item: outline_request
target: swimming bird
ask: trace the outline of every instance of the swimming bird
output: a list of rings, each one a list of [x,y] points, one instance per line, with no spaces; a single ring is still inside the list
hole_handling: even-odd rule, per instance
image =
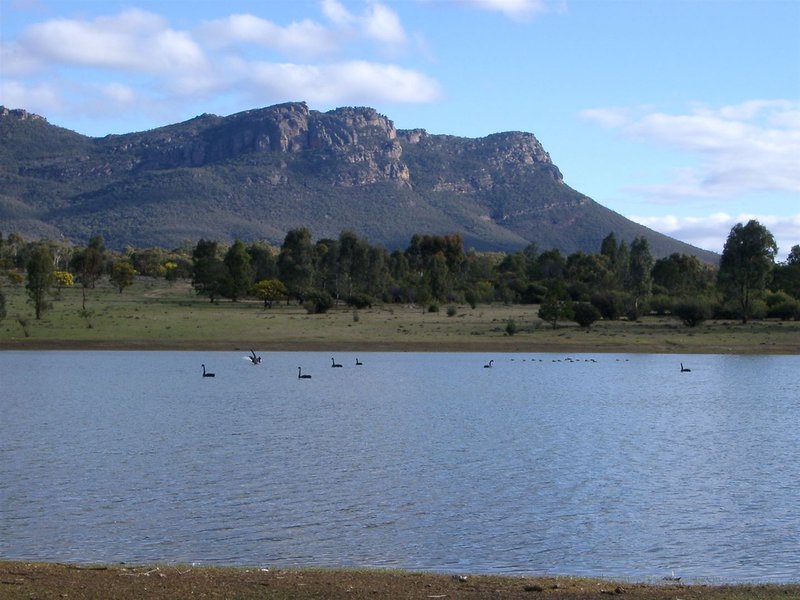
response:
[[[344,365],[336,363],[333,357],[331,359],[332,363],[331,367],[340,367],[340,368]]]
[[[684,367],[682,363],[681,364],[681,372],[691,372],[691,369],[687,368]]]
[[[307,374],[302,374],[301,369],[301,367],[298,367],[298,378],[301,379],[307,379],[311,378],[311,375]]]
[[[250,351],[252,356],[248,357],[251,361],[253,365],[256,365],[262,363],[262,359],[259,355],[258,357],[252,348]]]
[[[493,363],[493,359],[488,362],[488,363],[484,365],[484,368],[492,368]]]
[[[355,364],[358,366],[360,366],[364,364],[357,358],[355,360]]]
[[[202,364],[203,373],[202,376],[205,377],[215,377],[215,373],[207,372],[204,364]]]

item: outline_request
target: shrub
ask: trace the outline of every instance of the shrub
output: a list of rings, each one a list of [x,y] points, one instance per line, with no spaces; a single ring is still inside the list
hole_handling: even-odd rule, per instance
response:
[[[427,312],[432,313],[437,313],[441,310],[440,309],[439,305],[436,303],[431,303],[428,307]]]
[[[354,294],[347,298],[347,304],[352,307],[359,309],[372,308],[373,299],[370,295],[359,293],[358,294]]]
[[[775,318],[783,320],[800,320],[800,301],[792,299],[789,299],[768,308],[767,316],[771,318]]]
[[[711,304],[707,300],[700,298],[685,298],[673,304],[672,313],[682,321],[687,327],[695,327],[711,317],[713,312]]]
[[[334,301],[331,295],[327,291],[321,290],[313,291],[306,294],[303,305],[308,314],[324,314],[334,305]]]
[[[573,320],[582,327],[590,328],[593,323],[601,318],[600,312],[593,304],[586,302],[577,302],[573,304]]]
[[[654,295],[650,298],[649,305],[650,311],[655,313],[658,315],[664,315],[672,311],[672,302],[668,295],[664,294],[657,294],[659,295]]]
[[[591,304],[595,306],[600,312],[603,319],[612,320],[618,319],[625,311],[625,300],[626,296],[623,292],[605,291],[593,294],[591,298]]]
[[[465,293],[465,300],[469,305],[473,309],[475,309],[477,304],[477,295],[473,290],[469,289]]]
[[[505,329],[506,334],[510,336],[512,336],[518,331],[517,326],[514,320],[510,319],[507,323]]]
[[[457,308],[455,306],[451,305],[447,307],[447,316],[450,317],[456,316],[457,312]]]

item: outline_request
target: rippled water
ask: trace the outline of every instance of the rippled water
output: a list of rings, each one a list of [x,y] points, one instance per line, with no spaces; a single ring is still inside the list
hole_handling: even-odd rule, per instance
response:
[[[485,354],[372,353],[363,355],[335,354],[343,368],[331,369],[329,353],[264,353],[262,365],[252,366],[242,353],[147,352],[0,352],[0,557],[83,562],[191,562],[250,565],[371,566],[461,572],[593,575],[639,579],[658,578],[673,572],[687,580],[738,581],[798,581],[800,572],[800,376],[800,357],[615,355]],[[201,362],[217,377],[201,378]],[[298,380],[298,365],[313,378]],[[681,359],[693,371],[679,373]]]

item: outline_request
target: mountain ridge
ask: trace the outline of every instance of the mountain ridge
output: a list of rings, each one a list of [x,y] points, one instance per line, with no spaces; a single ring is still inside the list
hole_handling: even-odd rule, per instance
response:
[[[559,248],[565,255],[576,251],[597,252],[602,239],[613,231],[619,241],[646,236],[656,257],[681,251],[715,263],[717,255],[673,239],[632,222],[568,186],[558,168],[533,133],[511,131],[475,138],[430,134],[422,129],[397,130],[389,118],[368,107],[342,107],[326,112],[312,110],[302,101],[246,110],[226,117],[206,114],[151,130],[93,138],[51,124],[43,117],[18,109],[0,108],[0,231],[15,231],[26,237],[66,237],[82,243],[100,233],[111,248],[156,246],[176,247],[186,240],[217,239],[221,241],[262,239],[279,245],[289,228],[308,227],[316,238],[333,237],[347,229],[389,249],[404,248],[413,234],[462,234],[466,246],[481,250],[515,251],[533,242],[541,249]]]

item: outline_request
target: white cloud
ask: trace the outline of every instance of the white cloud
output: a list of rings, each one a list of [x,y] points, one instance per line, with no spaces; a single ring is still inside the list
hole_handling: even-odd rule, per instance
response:
[[[514,20],[524,20],[538,16],[550,10],[547,0],[460,0],[466,4],[471,5],[477,8],[501,13]]]
[[[792,246],[800,244],[800,213],[794,215],[782,216],[759,214],[744,214],[732,215],[722,212],[718,212],[705,216],[680,217],[672,215],[652,217],[638,216],[629,216],[631,220],[663,233],[701,248],[721,253],[731,228],[738,223],[746,223],[752,219],[757,220],[771,232],[779,248],[778,259],[784,260]]]
[[[402,45],[406,43],[407,37],[403,27],[397,14],[386,6],[382,4],[376,3],[370,6],[363,18],[364,29],[367,36],[380,42],[392,45]]]
[[[171,30],[160,16],[132,8],[112,17],[100,17],[92,21],[57,19],[32,25],[20,37],[18,45],[29,56],[40,60],[63,65],[146,72],[167,72],[185,69],[200,69],[206,66],[205,54],[188,33]]]
[[[62,98],[62,94],[58,87],[49,82],[36,84],[30,84],[13,80],[0,80],[0,103],[10,108],[23,108],[47,114],[59,112],[65,108],[65,103]]]
[[[323,13],[327,18],[335,24],[341,26],[349,25],[356,19],[341,3],[336,0],[323,0],[321,5]]]
[[[102,96],[116,106],[123,105],[133,105],[137,100],[137,93],[132,87],[119,83],[110,83],[101,87]]]
[[[607,128],[618,130],[623,136],[642,142],[693,154],[700,160],[690,168],[675,172],[671,182],[638,187],[637,191],[655,200],[668,201],[690,198],[732,198],[756,191],[799,193],[800,189],[800,103],[786,100],[754,100],[745,103],[717,108],[695,107],[689,114],[669,114],[661,112],[644,112],[621,108],[598,108],[581,111],[580,116]]]
[[[435,100],[440,94],[439,85],[433,80],[415,71],[396,66],[362,61],[351,61],[327,65],[276,64],[272,63],[248,64],[246,77],[254,84],[255,93],[307,99],[313,102],[326,103],[346,101],[358,102],[365,101],[369,102],[380,101],[418,103]]]
[[[18,37],[0,44],[3,67],[0,83],[0,103],[37,112],[54,119],[64,115],[86,119],[97,114],[118,114],[139,121],[145,113],[161,119],[185,116],[188,105],[200,111],[232,111],[295,99],[313,102],[365,104],[375,102],[425,103],[441,97],[440,83],[422,72],[395,62],[363,60],[365,51],[374,56],[374,48],[393,51],[408,45],[408,37],[396,12],[380,2],[367,2],[359,13],[351,13],[337,0],[324,0],[320,7],[325,21],[304,20],[283,25],[249,14],[237,14],[203,23],[193,30],[178,30],[160,15],[136,9],[90,19],[49,19],[30,25]],[[365,41],[374,47],[365,50]]]
[[[225,18],[205,23],[200,30],[201,34],[211,45],[226,46],[244,44],[254,44],[262,47],[275,49],[287,55],[300,53],[306,56],[323,56],[337,50],[336,36],[327,28],[310,20],[305,20],[282,27],[268,20],[249,14],[235,14]]]

